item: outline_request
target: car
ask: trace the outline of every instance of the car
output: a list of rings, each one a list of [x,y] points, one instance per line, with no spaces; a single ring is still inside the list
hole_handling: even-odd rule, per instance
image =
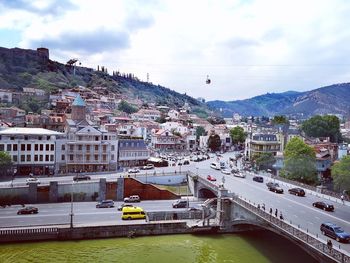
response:
[[[202,209],[194,207],[190,207],[186,210],[190,212],[201,211]]]
[[[112,200],[104,200],[100,201],[100,202],[96,204],[96,208],[110,208],[114,207],[114,201]]]
[[[73,181],[77,182],[78,181],[82,181],[91,180],[91,177],[87,175],[77,175],[73,177]]]
[[[270,187],[274,185],[279,186],[279,184],[277,183],[275,183],[271,181],[270,181],[265,184],[267,185],[265,186]]]
[[[210,175],[208,175],[207,178],[207,180],[212,181],[216,181],[216,178]]]
[[[236,177],[245,178],[245,174],[240,172],[237,172],[232,174]]]
[[[210,167],[216,170],[220,170],[221,168],[219,163],[214,162],[210,164]]]
[[[189,203],[187,200],[178,200],[172,204],[172,207],[175,208],[184,208],[188,207]]]
[[[268,190],[276,193],[280,193],[283,194],[284,190],[280,187],[278,183],[274,183],[272,184],[271,184],[268,186]]]
[[[254,181],[258,182],[263,183],[264,179],[263,181],[263,177],[259,176],[254,176],[253,178],[253,182]]]
[[[221,169],[221,173],[228,175],[232,173],[231,172],[229,169],[225,168],[223,169]]]
[[[17,213],[18,215],[23,214],[37,214],[38,212],[38,208],[33,206],[29,206],[19,209]]]
[[[349,243],[350,241],[350,234],[345,232],[345,231],[335,224],[327,222],[321,224],[320,229],[323,235],[329,236],[339,242]]]
[[[297,196],[305,196],[305,191],[301,188],[292,188],[287,191],[291,194],[293,194]]]
[[[125,203],[136,202],[140,202],[140,197],[137,195],[132,195],[128,197],[126,197],[125,196],[124,201]]]
[[[132,168],[128,170],[128,173],[138,173],[141,171],[137,168]]]
[[[190,164],[189,160],[184,160],[183,165],[189,165]]]
[[[123,211],[121,210],[125,207],[135,207],[131,204],[124,204],[126,203],[122,204],[116,209],[119,211]]]
[[[312,204],[313,206],[314,207],[322,209],[325,211],[334,211],[334,206],[325,202],[320,201],[316,201],[318,202],[315,202]]]
[[[37,178],[31,177],[26,179],[26,184],[29,185],[29,183],[35,183],[40,184],[40,180]]]
[[[145,170],[149,170],[154,169],[154,165],[152,164],[148,164],[144,166],[140,169]]]

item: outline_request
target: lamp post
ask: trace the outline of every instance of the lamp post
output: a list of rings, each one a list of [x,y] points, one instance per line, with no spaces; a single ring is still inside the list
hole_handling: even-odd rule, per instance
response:
[[[74,182],[72,182],[71,189],[71,204],[70,219],[70,227],[72,230],[73,226],[73,215],[74,217],[73,210],[73,196],[74,198],[73,191],[73,186]]]

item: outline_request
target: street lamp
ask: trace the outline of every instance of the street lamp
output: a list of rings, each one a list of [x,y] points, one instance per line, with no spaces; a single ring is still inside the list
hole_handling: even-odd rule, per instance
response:
[[[72,230],[73,226],[73,215],[74,217],[73,210],[73,196],[74,198],[73,193],[73,188],[74,180],[71,185],[71,204],[70,219],[70,227]]]

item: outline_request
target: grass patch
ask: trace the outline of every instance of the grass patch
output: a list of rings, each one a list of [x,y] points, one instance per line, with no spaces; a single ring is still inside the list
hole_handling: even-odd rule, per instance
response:
[[[177,186],[171,185],[157,185],[158,188],[170,191],[174,193],[182,196],[186,196],[188,193],[188,195],[192,195],[187,185],[175,185]]]

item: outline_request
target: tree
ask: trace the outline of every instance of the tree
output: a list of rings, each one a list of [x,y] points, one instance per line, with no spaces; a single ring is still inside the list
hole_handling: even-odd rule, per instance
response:
[[[122,100],[118,106],[118,110],[125,112],[129,114],[136,112],[137,112],[137,109],[135,107],[131,105],[127,102],[123,100]]]
[[[221,141],[220,136],[216,134],[213,134],[209,136],[208,141],[208,148],[209,148],[213,151],[219,151],[221,147]]]
[[[12,161],[11,157],[7,152],[1,151],[0,152],[0,174],[1,178],[5,178],[10,176],[11,174]]]
[[[198,126],[196,129],[196,137],[198,141],[199,139],[199,137],[205,135],[206,135],[206,131],[205,130],[202,126]]]
[[[334,164],[332,168],[331,169],[331,174],[332,176],[335,189],[339,191],[347,191],[348,194],[350,194],[350,156],[344,156],[338,163]]]
[[[237,126],[230,130],[230,136],[232,140],[233,144],[235,144],[244,143],[247,135],[242,127]]]
[[[265,152],[267,153],[260,153],[256,154],[252,157],[253,161],[255,161],[256,166],[258,170],[265,170],[272,167],[272,166],[275,162],[275,159],[273,154],[271,153]]]
[[[284,153],[284,167],[282,171],[282,175],[289,179],[298,181],[312,184],[317,181],[316,166],[316,157],[314,149],[306,144],[298,137],[295,137],[290,140],[286,146]]]
[[[275,125],[278,125],[289,124],[289,122],[287,118],[285,117],[287,116],[281,115],[277,115],[272,119],[272,123]]]
[[[330,115],[324,116],[317,115],[305,121],[302,125],[302,129],[305,133],[307,135],[313,137],[330,137],[330,141],[336,143],[341,141],[340,125],[340,121],[337,117],[333,115]]]

